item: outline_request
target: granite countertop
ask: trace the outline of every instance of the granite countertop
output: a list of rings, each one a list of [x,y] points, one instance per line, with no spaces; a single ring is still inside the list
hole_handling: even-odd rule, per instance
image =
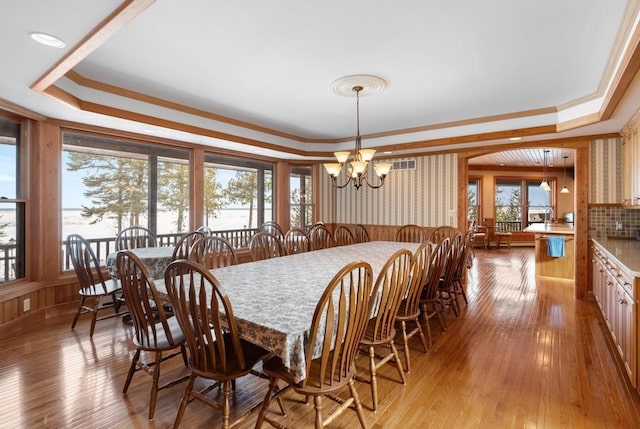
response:
[[[625,239],[592,238],[593,241],[604,247],[606,251],[636,277],[640,277],[640,241]]]
[[[561,224],[551,224],[546,226],[541,223],[536,224],[532,224],[522,231],[531,233],[542,234],[570,235],[575,235],[574,228]]]

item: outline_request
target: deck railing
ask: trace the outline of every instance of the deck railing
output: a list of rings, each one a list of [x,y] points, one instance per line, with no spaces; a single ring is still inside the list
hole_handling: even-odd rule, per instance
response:
[[[16,253],[17,244],[0,244],[0,277],[0,283],[11,281],[16,279],[15,273]]]
[[[235,249],[248,247],[250,241],[253,236],[258,230],[256,227],[249,229],[221,230],[212,232],[213,235],[221,236],[227,239]],[[108,237],[106,238],[93,238],[87,239],[97,258],[101,265],[105,264],[106,257],[111,253],[116,251],[115,244],[115,237]],[[158,246],[174,246],[184,233],[171,233],[169,234],[161,234],[157,235]],[[63,265],[62,269],[67,270],[72,269],[71,262],[66,252],[66,241],[62,242]]]

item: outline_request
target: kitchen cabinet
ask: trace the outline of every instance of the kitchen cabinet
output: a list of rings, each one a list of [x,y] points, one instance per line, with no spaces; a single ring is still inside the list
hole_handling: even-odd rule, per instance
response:
[[[626,373],[635,389],[640,388],[638,380],[638,315],[637,311],[638,287],[638,278],[623,265],[603,247],[595,242],[592,248],[592,269],[593,293],[616,349],[622,361]]]
[[[632,208],[640,208],[640,127],[636,127],[635,129],[625,136],[622,145],[622,203],[623,207]]]

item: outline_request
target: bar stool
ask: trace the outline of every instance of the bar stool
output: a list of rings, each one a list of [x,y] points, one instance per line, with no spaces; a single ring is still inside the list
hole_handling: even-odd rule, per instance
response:
[[[511,248],[512,232],[495,231],[494,236],[495,236],[497,241],[496,245],[496,249],[499,249],[501,244],[507,245],[509,249]]]

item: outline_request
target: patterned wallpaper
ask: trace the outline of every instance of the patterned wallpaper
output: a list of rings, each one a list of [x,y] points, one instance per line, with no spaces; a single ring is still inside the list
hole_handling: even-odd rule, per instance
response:
[[[589,203],[595,204],[612,203],[620,203],[622,199],[621,195],[622,189],[621,170],[622,142],[622,138],[600,139],[591,141],[589,149],[590,180],[589,191]]]
[[[358,190],[350,185],[343,189],[337,189],[331,185],[331,181],[327,173],[321,167],[319,189],[319,219],[325,222],[394,225],[413,223],[423,226],[456,225],[457,189],[457,155],[451,154],[416,157],[416,170],[390,171],[383,188],[371,189],[365,186]]]

